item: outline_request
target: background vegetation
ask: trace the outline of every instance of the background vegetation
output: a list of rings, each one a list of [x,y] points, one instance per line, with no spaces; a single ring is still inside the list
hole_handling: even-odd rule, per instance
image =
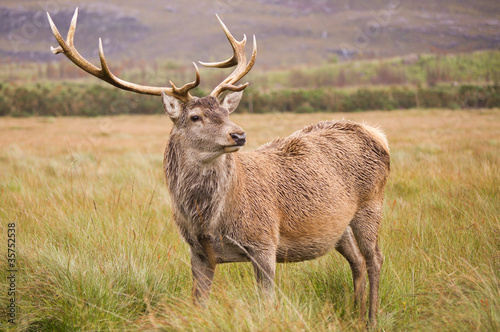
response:
[[[500,51],[483,51],[456,55],[422,55],[409,58],[403,57],[387,59],[324,64],[269,71],[256,71],[247,78],[252,84],[245,92],[239,111],[252,113],[283,112],[307,113],[314,112],[347,112],[365,110],[388,110],[418,108],[445,108],[452,109],[500,107]],[[100,82],[67,61],[52,64],[32,63],[10,63],[0,66],[0,77],[10,84],[0,84],[0,115],[21,116],[39,115],[50,116],[73,115],[91,116],[125,114],[151,114],[163,112],[158,98],[125,92]],[[179,84],[193,80],[193,67],[182,67],[170,61],[153,61],[151,65],[129,60],[120,62],[116,66],[116,74],[133,82],[162,86],[170,79]],[[203,69],[202,74],[202,86],[193,92],[196,96],[204,96],[226,76],[228,71]]]
[[[258,67],[266,69],[311,63],[319,64],[330,58],[351,59],[373,59],[424,53],[458,53],[489,49],[498,49],[500,38],[500,3],[490,0],[422,0],[418,1],[400,0],[272,0],[214,0],[154,1],[110,0],[105,2],[94,0],[22,0],[3,0],[0,5],[0,53],[3,59],[18,61],[53,61],[57,58],[50,51],[49,46],[55,43],[44,13],[48,10],[64,36],[75,8],[79,7],[79,17],[75,40],[78,51],[87,58],[97,59],[98,38],[102,38],[107,57],[114,63],[125,58],[146,59],[148,63],[155,59],[174,59],[189,67],[192,61],[216,61],[227,58],[231,50],[215,18],[217,12],[239,41],[245,33],[249,37],[256,35],[259,47]]]
[[[119,330],[154,329],[203,331],[208,330],[292,331],[365,330],[353,306],[350,268],[340,255],[332,253],[318,260],[295,264],[280,264],[277,273],[277,300],[272,306],[262,302],[257,295],[251,265],[243,263],[218,266],[209,307],[205,310],[192,306],[190,294],[191,280],[187,245],[182,242],[174,225],[162,172],[162,152],[170,127],[169,119],[162,115],[83,118],[54,117],[4,118],[0,123],[0,221],[0,234],[7,234],[7,222],[16,222],[18,275],[17,284],[17,326],[5,324],[6,306],[0,306],[0,330]],[[382,273],[379,327],[384,330],[496,331],[500,330],[500,228],[499,111],[482,110],[411,110],[387,112],[324,114],[235,114],[232,120],[243,125],[249,136],[249,150],[277,136],[285,136],[307,124],[324,119],[346,118],[380,125],[388,135],[391,147],[392,173],[387,187],[385,208],[380,240],[385,259]],[[0,261],[0,289],[7,290],[6,259]],[[0,301],[5,304],[9,296],[2,290]]]

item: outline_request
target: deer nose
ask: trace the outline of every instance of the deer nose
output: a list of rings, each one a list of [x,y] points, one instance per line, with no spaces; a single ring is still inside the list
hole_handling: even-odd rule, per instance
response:
[[[244,133],[231,133],[230,135],[231,137],[237,145],[238,146],[243,146],[246,142],[246,133],[242,132]]]

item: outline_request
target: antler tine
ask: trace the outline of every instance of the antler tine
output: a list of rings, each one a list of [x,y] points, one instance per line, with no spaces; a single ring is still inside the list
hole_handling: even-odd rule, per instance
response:
[[[52,52],[55,54],[62,53],[76,65],[88,73],[117,87],[126,90],[143,94],[156,95],[161,95],[162,91],[186,103],[193,98],[188,91],[199,85],[200,81],[200,74],[197,65],[193,63],[196,73],[196,77],[195,81],[186,84],[179,89],[170,81],[171,87],[157,87],[141,85],[129,82],[116,77],[110,70],[105,57],[101,39],[99,39],[99,55],[101,66],[100,69],[81,56],[74,46],[74,35],[76,30],[76,26],[78,14],[78,8],[76,8],[71,23],[65,42],[51,18],[50,14],[47,11],[48,20],[55,38],[59,44],[57,48],[51,47]]]
[[[71,21],[70,27],[68,31],[67,38],[66,42],[72,47],[74,47],[74,36],[76,29],[77,20],[78,16],[78,7],[76,7],[74,14]]]
[[[245,34],[242,41],[237,41],[232,35],[229,30],[217,14],[216,15],[233,49],[233,56],[225,61],[209,63],[199,61],[199,63],[206,67],[223,68],[227,68],[237,65],[236,69],[213,90],[210,95],[217,97],[224,91],[228,90],[233,91],[240,91],[247,87],[248,83],[242,85],[236,86],[234,84],[248,73],[255,63],[257,52],[256,38],[253,35],[253,50],[251,58],[247,65],[245,52],[246,36]]]
[[[195,68],[196,73],[196,77],[195,81],[186,84],[180,88],[177,88],[173,82],[169,81],[172,87],[172,95],[177,98],[180,99],[180,96],[184,96],[185,95],[190,96],[189,92],[188,91],[196,87],[200,84],[200,74],[199,69],[195,62],[193,62],[193,64]]]
[[[232,57],[224,61],[218,62],[211,62],[213,63],[203,62],[199,61],[199,63],[206,67],[223,68],[228,68],[234,66],[238,64],[237,54],[237,50],[236,46],[240,46],[244,47],[246,43],[246,34],[242,41],[238,42],[232,35],[227,27],[216,13],[216,16],[224,31],[233,49],[234,53]]]
[[[79,67],[91,74],[100,78],[99,76],[99,68],[98,68],[83,58],[76,50],[73,46],[74,44],[73,37],[74,39],[74,33],[76,29],[76,25],[78,13],[78,8],[76,8],[71,23],[68,33],[66,41],[65,41],[60,33],[57,28],[48,12],[47,13],[48,20],[54,36],[58,42],[60,46],[55,48],[51,46],[51,51],[55,54],[62,53],[66,55],[69,59]]]

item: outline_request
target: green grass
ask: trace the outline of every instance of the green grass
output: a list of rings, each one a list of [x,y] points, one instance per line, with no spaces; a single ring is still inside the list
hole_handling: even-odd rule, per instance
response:
[[[364,330],[353,304],[351,278],[348,265],[339,254],[333,253],[314,261],[278,266],[276,276],[277,300],[269,304],[258,297],[251,266],[243,263],[218,266],[213,290],[207,310],[191,305],[191,282],[188,247],[180,238],[172,219],[168,196],[162,173],[162,152],[170,125],[166,117],[153,115],[93,118],[3,119],[0,123],[0,233],[4,241],[0,263],[0,330],[112,330],[161,329],[168,330],[281,331]],[[495,109],[470,111],[420,110],[342,114],[237,114],[231,117],[247,130],[250,150],[276,136],[287,135],[307,124],[324,119],[344,117],[380,125],[386,131],[391,145],[392,173],[387,187],[384,219],[380,234],[380,242],[385,257],[380,292],[379,329],[387,330],[496,331],[500,329],[500,192],[499,149],[500,111]],[[17,325],[6,324],[7,287],[7,223],[16,222],[17,276],[16,281]]]
[[[304,88],[308,89],[330,87],[330,86],[352,90],[360,87],[390,85],[433,85],[441,83],[448,84],[452,83],[487,84],[500,82],[500,51],[494,50],[443,55],[423,54],[407,63],[404,56],[374,60],[359,60],[348,62],[320,63],[275,69],[271,68],[265,69],[256,66],[246,79],[252,83],[252,89],[265,92],[282,89]],[[61,82],[71,81],[72,85],[84,83],[96,83],[97,79],[89,75],[66,59],[61,59],[65,61],[49,64],[29,62],[21,63],[10,62],[0,63],[0,80],[6,82],[16,82],[23,85],[33,85],[33,82],[46,85]],[[137,61],[128,59],[121,61],[112,61],[110,65],[112,70],[122,78],[128,81],[151,85],[164,86],[171,80],[179,85],[194,80],[194,70],[191,64],[182,66],[178,62],[165,60]],[[201,67],[202,89],[208,90],[214,87],[226,77],[230,72]]]

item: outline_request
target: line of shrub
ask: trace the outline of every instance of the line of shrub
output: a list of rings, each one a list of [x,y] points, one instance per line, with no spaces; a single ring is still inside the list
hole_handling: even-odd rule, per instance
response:
[[[356,90],[346,90],[330,88],[307,90],[276,90],[265,94],[249,88],[240,104],[239,111],[262,113],[269,112],[295,112],[299,113],[316,112],[345,112],[371,110],[385,110],[419,108],[485,108],[500,107],[500,86],[496,85],[481,86],[477,85],[442,86],[412,88],[399,86],[380,88],[363,88]],[[29,116],[33,115],[50,116],[90,116],[124,114],[151,114],[163,112],[159,97],[140,95],[101,85],[76,84],[66,85],[62,84],[52,85],[39,84],[29,87],[0,85],[0,116]],[[193,95],[205,95],[203,90],[194,91]]]
[[[296,112],[300,113],[315,112],[344,112],[374,110],[387,110],[417,108],[447,108],[451,109],[468,108],[487,108],[500,107],[500,86],[496,85],[483,86],[475,85],[464,85],[460,86],[439,86],[423,88],[396,87],[382,88],[363,88],[353,91],[348,91],[330,88],[313,90],[281,90],[273,91],[267,94],[247,93],[240,107],[247,111],[260,112]]]

